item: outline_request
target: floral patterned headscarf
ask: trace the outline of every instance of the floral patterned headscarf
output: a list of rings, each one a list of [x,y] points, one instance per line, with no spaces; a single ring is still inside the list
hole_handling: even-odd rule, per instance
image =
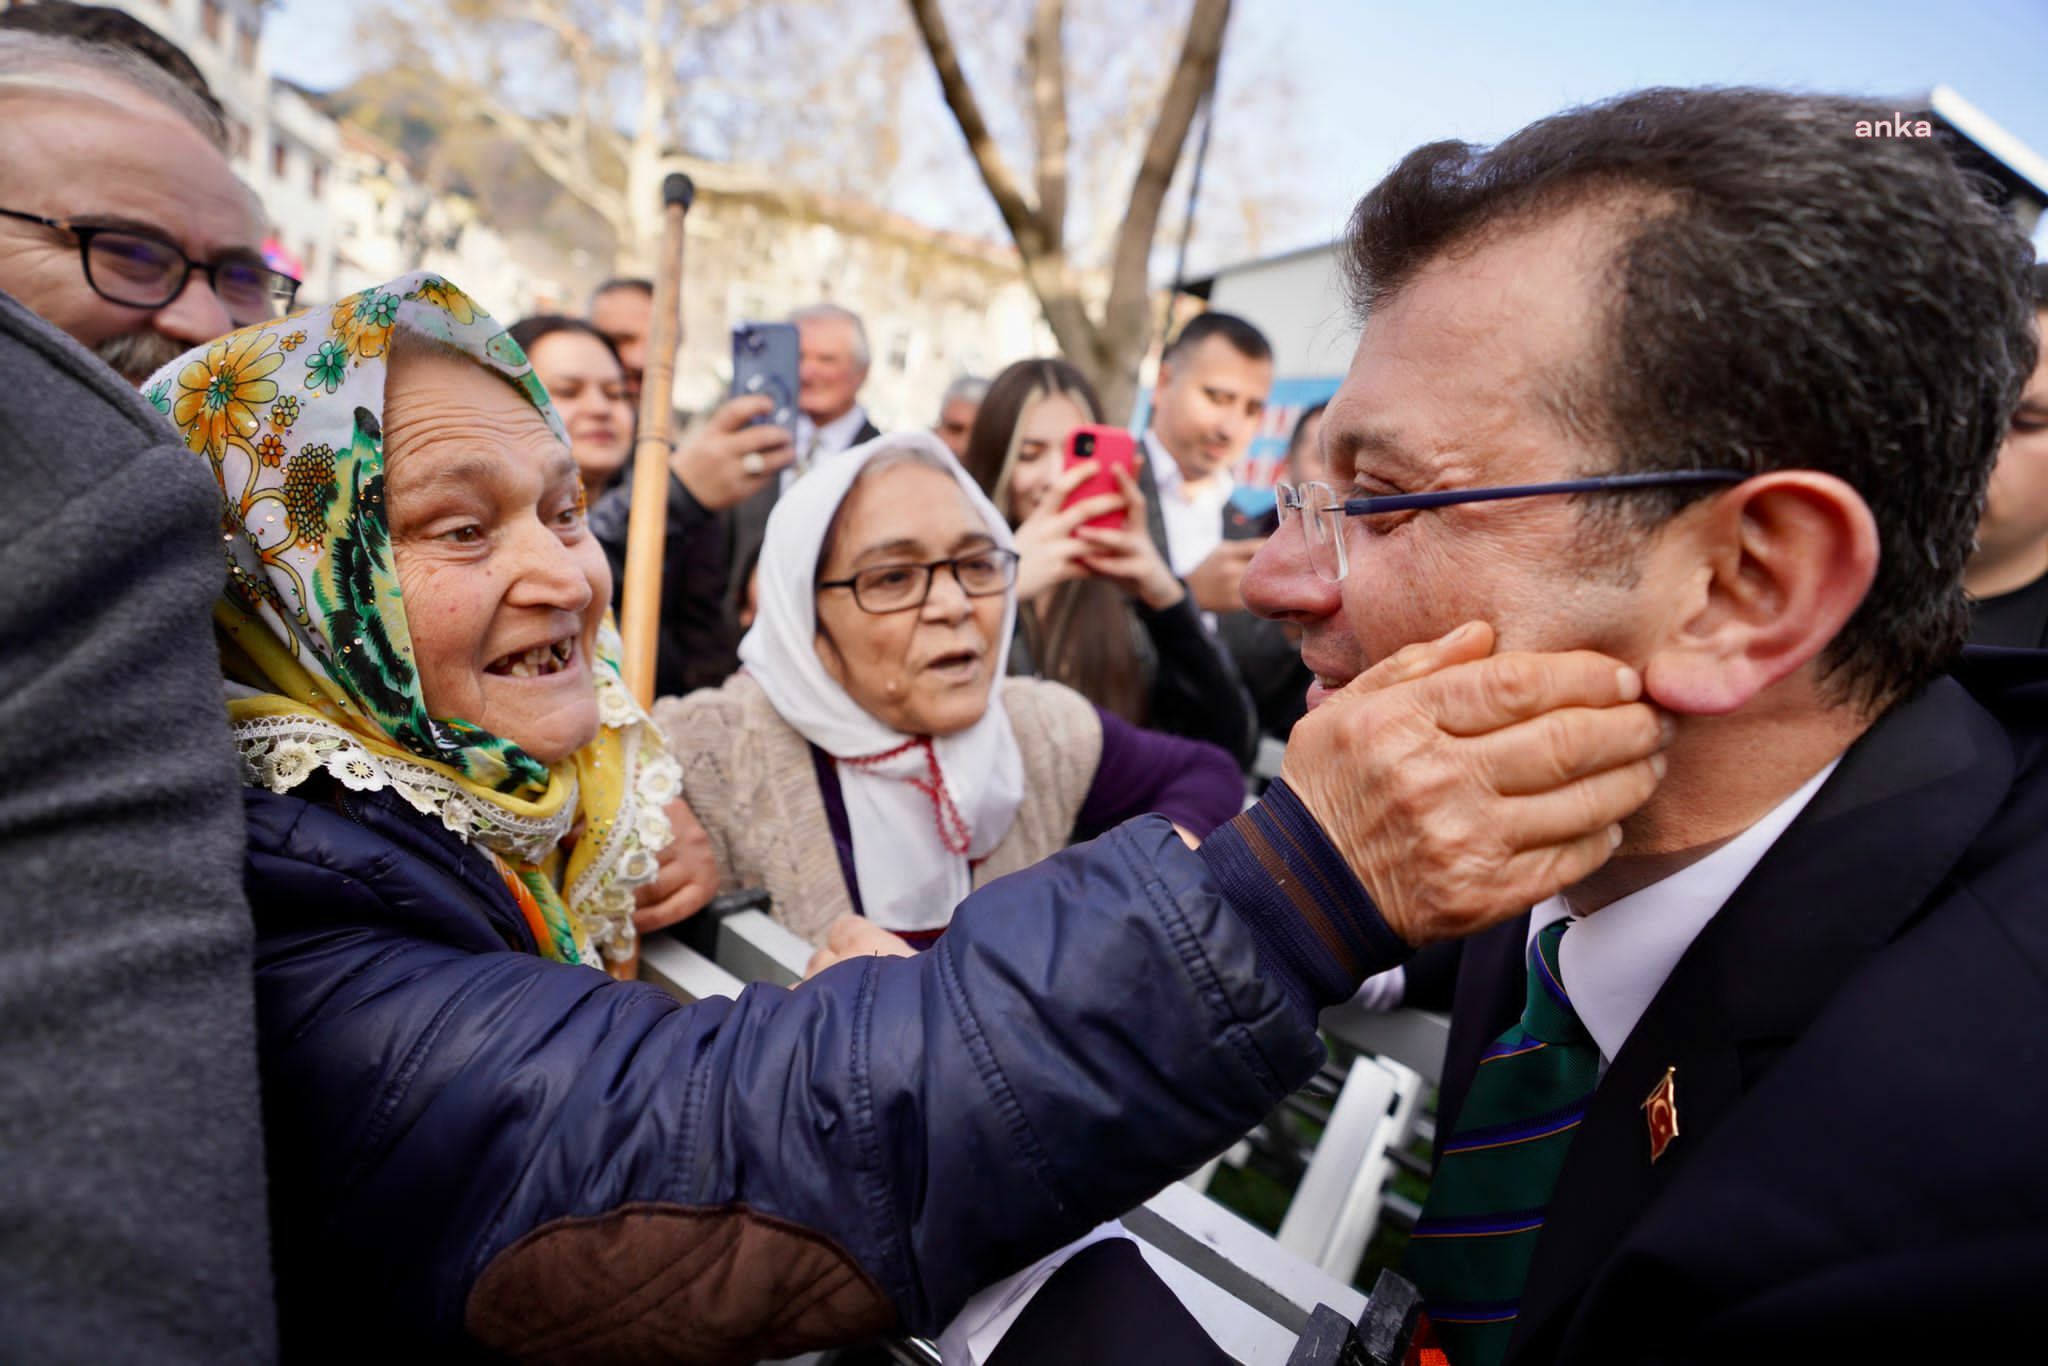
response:
[[[507,379],[539,412],[566,447],[566,433],[526,357],[504,328],[450,282],[420,272],[282,319],[243,329],[185,354],[152,377],[144,395],[175,424],[189,449],[206,457],[222,491],[222,528],[229,578],[215,612],[245,781],[283,793],[321,772],[353,791],[390,789],[417,810],[495,856],[544,953],[560,961],[590,963],[631,954],[633,887],[650,880],[671,832],[663,808],[679,792],[679,769],[619,676],[617,633],[607,613],[593,662],[602,725],[597,738],[566,760],[546,766],[511,741],[456,717],[433,717],[423,699],[386,516],[383,423],[389,353],[397,329],[427,337]]]

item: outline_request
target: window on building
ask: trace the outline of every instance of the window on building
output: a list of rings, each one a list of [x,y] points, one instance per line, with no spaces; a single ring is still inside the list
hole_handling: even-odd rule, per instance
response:
[[[245,23],[238,25],[237,38],[237,47],[238,61],[243,67],[254,69],[256,62],[256,49],[259,35],[256,27]]]
[[[286,177],[288,165],[288,150],[284,140],[273,140],[272,155],[272,174],[275,179],[282,180]]]
[[[309,173],[310,191],[311,197],[317,200],[322,194],[324,179],[324,166],[316,160],[311,163]]]
[[[231,155],[237,159],[246,159],[250,153],[251,135],[249,127],[239,119],[228,115],[227,122]]]
[[[222,31],[224,15],[221,0],[202,0],[201,13],[202,29],[208,39],[217,44],[222,41]]]

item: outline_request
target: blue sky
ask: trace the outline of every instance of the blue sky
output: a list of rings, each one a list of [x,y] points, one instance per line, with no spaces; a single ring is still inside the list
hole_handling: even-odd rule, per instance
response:
[[[1909,97],[1948,84],[2041,155],[2048,156],[2048,0],[1693,0],[1555,0],[1544,5],[1491,0],[1238,0],[1223,79],[1257,81],[1279,61],[1292,65],[1296,116],[1284,132],[1218,125],[1217,138],[1285,138],[1281,151],[1297,168],[1293,211],[1273,225],[1265,248],[1276,250],[1335,237],[1355,198],[1409,148],[1442,137],[1490,142],[1557,108],[1652,84],[1743,84]],[[322,88],[353,76],[352,8],[308,0],[280,0],[269,21],[266,52],[280,74]],[[2036,247],[2048,256],[2048,227]]]
[[[1321,159],[1340,186],[1308,214],[1298,237],[1305,242],[1335,235],[1352,200],[1412,146],[1447,136],[1487,142],[1560,108],[1647,85],[1746,84],[1888,96],[1922,94],[1938,83],[1951,86],[2039,154],[2048,157],[2048,0],[1794,0],[1673,3],[1669,0],[1556,0],[1552,3],[1392,3],[1379,0],[1245,0],[1239,13],[1262,33],[1295,29],[1301,60],[1297,78]]]

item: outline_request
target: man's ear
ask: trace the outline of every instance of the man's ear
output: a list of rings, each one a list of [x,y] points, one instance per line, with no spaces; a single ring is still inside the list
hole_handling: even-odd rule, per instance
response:
[[[1683,579],[1685,588],[1660,640],[1654,642],[1643,671],[1647,696],[1661,706],[1679,714],[1716,715],[1737,711],[1767,689],[1818,658],[1862,603],[1876,575],[1880,543],[1874,517],[1859,493],[1839,478],[1810,470],[1783,470],[1750,478],[1683,516],[1669,529],[1677,534],[1656,553],[1682,557],[1682,562],[1658,567]]]
[[[1169,359],[1161,358],[1152,392],[1156,394],[1163,391],[1172,384],[1174,376],[1173,363]]]

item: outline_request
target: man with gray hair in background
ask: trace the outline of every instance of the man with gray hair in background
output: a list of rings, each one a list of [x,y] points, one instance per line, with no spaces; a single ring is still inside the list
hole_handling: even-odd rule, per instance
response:
[[[258,1363],[276,1359],[254,1019],[250,915],[240,885],[245,831],[209,616],[222,581],[217,492],[203,465],[132,387],[159,364],[278,306],[259,254],[255,207],[220,153],[220,120],[162,69],[122,49],[0,28],[0,376],[0,441],[10,476],[0,529],[0,883],[8,888],[0,1011],[0,1360],[41,1362]]]
[[[942,396],[938,419],[933,429],[934,433],[958,459],[963,458],[976,416],[989,386],[989,381],[975,376],[962,376],[952,381]]]
[[[868,374],[871,355],[865,328],[858,315],[836,304],[819,303],[795,311],[789,318],[799,329],[800,363],[795,467],[784,479],[785,484],[808,468],[812,462],[849,449],[881,435],[858,400]]]

